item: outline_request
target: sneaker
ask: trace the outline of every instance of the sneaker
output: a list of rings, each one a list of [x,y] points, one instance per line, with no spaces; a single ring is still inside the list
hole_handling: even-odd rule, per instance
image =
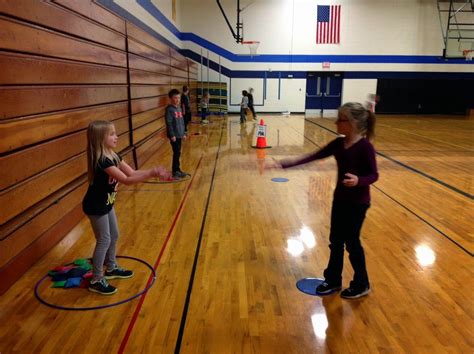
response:
[[[342,298],[351,299],[356,299],[365,296],[371,292],[370,287],[359,289],[350,287],[341,292],[341,296]]]
[[[183,171],[179,171],[180,173],[184,175],[184,177],[189,176],[191,176],[191,174]]]
[[[332,285],[325,282],[322,282],[316,289],[316,293],[319,294],[326,295],[340,290],[341,289],[341,285]]]
[[[178,172],[174,172],[172,176],[174,177],[172,178],[179,179],[183,178],[187,176],[188,175],[180,171],[176,171]]]
[[[109,284],[105,278],[103,278],[98,281],[94,282],[90,282],[90,284],[88,288],[89,291],[98,293],[102,295],[111,295],[117,292],[117,288],[114,287]]]
[[[121,279],[125,279],[133,277],[134,274],[133,271],[124,269],[119,267],[118,267],[114,269],[109,271],[110,270],[106,270],[105,273],[105,278],[108,279],[114,279],[118,278]]]

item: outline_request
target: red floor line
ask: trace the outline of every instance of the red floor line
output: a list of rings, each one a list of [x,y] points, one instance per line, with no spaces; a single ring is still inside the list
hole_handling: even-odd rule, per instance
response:
[[[194,173],[178,209],[175,215],[164,243],[161,248],[160,252],[156,261],[154,265],[153,269],[156,270],[161,260],[163,254],[176,224],[179,216],[181,212],[193,182],[202,160],[204,156],[201,156]],[[130,337],[144,301],[148,291],[141,296],[133,315],[128,327],[125,335],[122,341],[118,351],[119,354],[123,353]],[[152,275],[150,275],[148,279],[147,286],[151,283],[152,279]]]

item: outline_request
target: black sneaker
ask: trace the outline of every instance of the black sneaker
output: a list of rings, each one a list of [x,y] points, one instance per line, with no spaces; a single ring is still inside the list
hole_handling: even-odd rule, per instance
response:
[[[178,171],[174,173],[173,176],[173,177],[178,178],[184,178],[188,176],[189,175],[181,171]]]
[[[183,177],[190,176],[191,176],[191,174],[183,171],[178,171],[183,175],[185,176]]]
[[[105,278],[108,279],[117,279],[115,278],[125,279],[133,277],[134,273],[130,270],[126,270],[118,267],[114,269],[109,271],[105,271]]]
[[[98,281],[94,282],[90,282],[90,284],[88,288],[89,291],[98,293],[104,295],[111,295],[117,292],[117,289],[109,284],[105,278],[103,278]]]
[[[341,285],[332,285],[325,282],[322,282],[316,289],[316,294],[320,294],[324,295],[332,293],[340,290],[341,289]]]
[[[370,287],[360,289],[349,287],[341,292],[341,296],[342,298],[351,299],[356,299],[365,296],[371,292]]]

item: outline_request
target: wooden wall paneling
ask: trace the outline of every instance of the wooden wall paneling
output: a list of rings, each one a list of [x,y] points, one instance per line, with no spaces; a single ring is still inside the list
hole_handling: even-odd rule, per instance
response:
[[[100,104],[127,100],[127,85],[98,85],[96,86],[27,86],[0,87],[0,120],[10,118],[74,108]]]
[[[95,63],[126,67],[126,56],[125,52],[114,49],[57,32],[6,17],[0,15],[0,28],[2,28],[3,35],[0,44],[0,49],[12,50],[55,57],[65,59],[70,59],[88,62]]]
[[[120,153],[120,155],[123,161],[124,161],[128,164],[133,168],[135,169],[136,168],[135,163],[133,157],[134,148],[133,147],[129,147]]]
[[[59,198],[54,195],[50,198],[49,205],[43,207],[42,212],[24,223],[18,228],[9,234],[1,234],[0,245],[3,251],[0,254],[0,268],[4,266],[14,257],[33,242],[53,225],[59,221],[66,214],[80,203],[86,192],[88,185],[86,178],[82,178],[78,182],[74,183],[70,186],[65,187],[65,191],[61,192],[62,196]]]
[[[91,107],[50,114],[43,114],[35,116],[31,116],[26,119],[14,119],[5,121],[0,124],[0,153],[13,150],[59,136],[85,129],[92,120],[113,120],[128,116],[128,107],[127,102],[115,103]]]
[[[170,57],[170,48],[165,44],[145,31],[133,24],[127,21],[127,33],[128,37],[136,41],[147,45],[155,49],[169,57]]]
[[[117,145],[115,151],[118,153],[126,149],[131,146],[130,143],[130,136],[129,131],[126,131],[126,132],[120,135],[118,135],[118,140]]]
[[[188,61],[188,65],[190,74],[191,73],[193,73],[197,75],[198,73],[198,63],[193,62],[195,61],[189,60]]]
[[[129,54],[129,67],[132,69],[137,69],[152,72],[161,73],[166,75],[170,75],[171,70],[170,66],[165,64],[159,63],[155,61],[143,58],[133,54]]]
[[[138,143],[143,140],[147,138],[153,134],[161,129],[163,129],[165,125],[165,120],[163,119],[157,119],[141,127],[134,130],[133,133],[134,138],[133,138],[135,143]]]
[[[0,283],[0,295],[2,294],[18,279],[40,258],[59,242],[84,216],[81,205],[77,204],[71,211],[63,215],[61,219],[57,223],[53,225],[43,234],[6,265],[0,269],[0,276],[2,280]]]
[[[2,171],[2,178],[0,181],[0,191],[14,184],[22,181],[78,154],[84,152],[87,142],[86,130],[84,130],[56,139],[0,157],[0,171]],[[118,135],[120,135],[118,150],[119,152],[130,145],[128,133],[129,129],[128,118],[126,117],[113,122]]]
[[[0,25],[2,29],[0,45],[0,68],[9,68],[0,72],[0,103],[0,170],[7,171],[0,182],[0,205],[9,205],[0,211],[0,246],[4,251],[0,256],[0,275],[4,281],[0,287],[1,293],[72,228],[83,215],[80,203],[87,187],[86,179],[85,130],[91,120],[102,119],[114,121],[119,139],[117,149],[124,160],[134,167],[135,160],[140,167],[167,141],[164,117],[168,91],[192,82],[193,76],[197,76],[197,66],[152,35],[133,24],[129,23],[92,1],[65,0],[41,1],[20,0],[8,2],[0,0]],[[130,99],[132,116],[127,112]],[[128,53],[124,52],[126,40],[128,44]],[[131,147],[131,135],[135,143]]]
[[[156,96],[163,95],[167,95],[171,88],[170,84],[165,84],[167,85],[132,85],[130,89],[131,91],[131,98],[134,99],[138,98]]]
[[[197,91],[198,82],[194,80],[191,80],[190,83],[190,101],[193,114],[197,114],[198,112],[198,108]]]
[[[133,53],[140,56],[157,61],[168,66],[170,65],[170,59],[169,54],[163,53],[147,45],[138,42],[128,37],[128,48],[129,52]]]
[[[123,117],[112,121],[116,130],[117,135],[121,135],[129,131],[130,129],[129,123],[128,116],[127,117]]]
[[[156,73],[152,73],[138,70],[130,69],[130,80],[131,84],[149,84],[170,85],[171,82],[170,76],[165,75]]]
[[[168,142],[166,135],[166,130],[162,130],[157,132],[145,140],[141,144],[136,147],[138,168],[142,168],[146,161],[157,152],[158,149],[164,144]]]
[[[125,34],[126,21],[112,12],[96,3],[91,1],[63,0],[52,0],[55,2],[82,15],[116,31],[120,33]]]
[[[86,154],[82,153],[33,177],[21,183],[15,185],[1,192],[0,193],[0,205],[8,205],[9,207],[0,209],[0,225],[14,217],[61,188],[71,182],[85,173],[87,168]]]
[[[132,100],[131,103],[131,110],[132,114],[136,114],[142,112],[152,109],[160,107],[165,107],[168,103],[168,97],[166,96],[159,96],[161,97],[157,97],[141,99]]]
[[[132,116],[132,124],[133,130],[135,130],[144,125],[154,120],[161,119],[165,120],[164,119],[165,112],[166,108],[164,107],[160,107],[154,109],[137,114]]]
[[[0,158],[0,169],[2,172],[2,177],[0,181],[0,190],[1,190],[20,182],[52,166],[64,161],[73,156],[83,152],[86,145],[87,138],[85,130],[63,137],[1,157]]]
[[[87,176],[84,174],[76,180],[55,192],[51,194],[40,202],[27,209],[26,211],[11,219],[7,222],[3,224],[0,224],[0,242],[25,225],[31,220],[39,216],[54,204],[56,204],[73,190],[87,181]]]
[[[184,60],[179,60],[172,58],[171,59],[171,66],[177,68],[181,69],[182,70],[187,71],[187,62]]]
[[[7,85],[57,84],[127,84],[127,68],[122,68],[102,65],[68,61],[69,60],[54,59],[31,55],[27,55],[5,52],[0,52],[0,67],[9,69],[7,70],[0,70],[0,85]]]
[[[175,88],[176,88],[181,91],[182,86],[188,84],[187,79],[180,77],[171,77],[171,85]]]
[[[170,48],[170,56],[172,60],[171,65],[174,66],[187,70],[188,64],[188,59],[176,50],[174,48]],[[173,61],[174,59],[174,63]]]
[[[189,75],[187,71],[175,68],[171,68],[171,76],[178,77],[182,78],[187,80]]]
[[[92,41],[125,51],[125,36],[102,25],[92,21],[69,10],[63,7],[47,1],[16,0],[14,1],[0,1],[0,12],[9,15],[55,30]]]

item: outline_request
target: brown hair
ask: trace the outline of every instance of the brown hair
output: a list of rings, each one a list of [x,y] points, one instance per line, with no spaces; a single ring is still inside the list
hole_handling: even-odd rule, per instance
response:
[[[116,153],[107,149],[104,144],[106,137],[113,125],[110,121],[98,120],[90,123],[88,127],[87,134],[87,150],[88,172],[88,179],[90,186],[94,180],[94,176],[97,165],[101,158],[105,157],[109,157],[115,161],[113,162],[118,162],[120,159]]]
[[[171,99],[173,96],[178,95],[180,94],[179,90],[175,89],[173,89],[169,91],[168,96]]]
[[[370,140],[374,139],[375,133],[375,125],[376,119],[375,114],[359,103],[353,102],[348,102],[343,105],[339,108],[339,112],[343,110],[347,112],[350,119],[354,120],[360,133]]]

